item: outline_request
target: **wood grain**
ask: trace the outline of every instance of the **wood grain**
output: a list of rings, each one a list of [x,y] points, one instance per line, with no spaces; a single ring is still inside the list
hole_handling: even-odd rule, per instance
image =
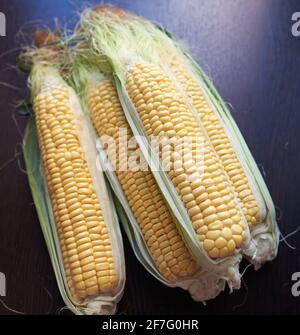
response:
[[[294,230],[300,225],[299,197],[300,181],[300,152],[298,148],[300,141],[300,93],[300,39],[291,35],[291,15],[296,11],[300,11],[298,1],[262,0],[213,0],[121,1],[112,2],[162,24],[176,36],[188,45],[194,56],[209,75],[224,98],[232,107],[232,112],[246,140],[264,175],[278,210],[279,222],[283,236]],[[66,313],[60,310],[64,305],[59,294],[28,186],[26,175],[22,169],[22,158],[18,156],[26,118],[15,115],[15,105],[28,94],[26,87],[26,76],[15,69],[18,47],[30,42],[28,35],[37,26],[44,24],[53,26],[52,16],[72,25],[76,21],[75,10],[82,7],[82,1],[46,0],[27,0],[23,2],[15,0],[1,0],[0,11],[5,13],[7,20],[7,37],[0,37],[0,186],[0,272],[5,273],[7,280],[7,295],[2,301],[10,307],[26,314],[49,314]],[[192,302],[186,293],[178,289],[166,288],[148,274],[136,260],[125,237],[128,280],[124,297],[119,307],[119,313],[130,314],[300,314],[300,299],[291,295],[291,274],[300,270],[300,237],[297,233],[287,241],[299,249],[293,250],[281,243],[278,259],[255,272],[250,268],[244,276],[244,288],[230,295],[224,293],[206,306]],[[0,314],[13,314],[1,305]]]

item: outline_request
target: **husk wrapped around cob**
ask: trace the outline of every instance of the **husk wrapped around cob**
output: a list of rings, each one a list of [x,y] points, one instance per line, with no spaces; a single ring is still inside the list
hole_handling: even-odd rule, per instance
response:
[[[116,306],[123,293],[125,280],[125,267],[122,240],[117,217],[111,194],[102,172],[96,168],[97,155],[94,132],[83,112],[75,92],[62,78],[53,62],[44,59],[41,51],[31,53],[27,51],[27,58],[32,56],[32,66],[30,78],[31,96],[34,112],[29,119],[24,139],[23,150],[30,187],[59,288],[67,307],[77,314],[115,314]]]

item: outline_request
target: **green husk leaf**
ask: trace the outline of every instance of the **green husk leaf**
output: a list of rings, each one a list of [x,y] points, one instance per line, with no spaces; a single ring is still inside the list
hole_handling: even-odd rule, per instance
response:
[[[33,111],[32,110],[32,104],[30,100],[31,99],[26,99],[19,103],[16,107],[18,115],[23,116],[27,116],[32,115]]]
[[[60,292],[67,307],[76,314],[83,314],[82,306],[77,306],[70,298],[67,286],[64,279],[65,275],[63,269],[59,250],[58,249],[58,238],[56,232],[53,228],[53,213],[50,204],[50,200],[46,185],[45,185],[41,163],[41,157],[38,142],[35,123],[34,116],[31,116],[27,125],[23,142],[23,152],[28,178],[30,188],[37,212],[40,224],[48,250],[53,269],[55,274]]]

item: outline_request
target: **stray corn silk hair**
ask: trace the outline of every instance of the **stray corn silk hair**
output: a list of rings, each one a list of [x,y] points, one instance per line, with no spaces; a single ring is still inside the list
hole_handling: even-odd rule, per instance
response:
[[[115,72],[115,81],[119,96],[121,102],[127,118],[140,147],[163,193],[170,208],[180,224],[180,229],[194,257],[204,269],[221,275],[229,281],[230,286],[239,286],[239,276],[237,268],[241,258],[240,248],[246,248],[249,240],[249,232],[244,217],[223,171],[219,172],[219,182],[226,185],[224,191],[228,193],[227,200],[233,216],[237,223],[239,233],[233,232],[234,238],[231,243],[229,234],[224,233],[229,239],[230,243],[228,247],[224,244],[223,237],[219,240],[219,230],[209,235],[211,239],[216,239],[217,243],[212,246],[210,241],[204,242],[201,235],[205,234],[204,229],[201,230],[201,214],[204,210],[193,209],[183,198],[184,194],[175,189],[175,185],[170,180],[171,176],[165,172],[145,133],[144,125],[141,119],[141,115],[137,109],[137,103],[130,94],[130,84],[134,80],[134,76],[146,78],[145,71],[153,72],[154,76],[150,79],[154,83],[157,78],[165,78],[164,88],[171,88],[172,92],[168,93],[168,97],[178,99],[186,116],[181,116],[182,120],[188,118],[186,122],[196,123],[190,129],[196,128],[206,144],[207,158],[211,155],[215,161],[218,171],[222,170],[219,161],[214,155],[207,139],[202,133],[202,128],[200,123],[195,122],[189,106],[178,91],[176,86],[161,67],[159,54],[152,48],[153,43],[147,41],[142,34],[139,41],[129,27],[125,25],[117,18],[112,18],[92,13],[88,10],[82,14],[81,25],[86,35],[86,39],[96,54],[107,56]],[[207,217],[215,213],[204,213]],[[171,107],[166,107],[169,113]],[[212,223],[206,220],[206,225]],[[143,45],[143,50],[138,48]],[[183,127],[189,124],[183,123]],[[149,53],[144,51],[148,49]]]
[[[123,248],[121,236],[113,203],[103,175],[96,168],[96,150],[94,146],[95,139],[92,130],[83,114],[78,100],[73,90],[64,82],[55,68],[44,64],[35,63],[31,73],[32,98],[34,105],[34,116],[35,126],[32,118],[29,123],[24,141],[24,153],[31,189],[60,290],[64,300],[69,308],[75,313],[90,314],[115,314],[116,306],[122,295],[125,279]]]
[[[133,171],[129,169],[123,170],[120,161],[112,169],[111,162],[124,151],[123,142],[119,141],[119,131],[125,131],[129,140],[134,138],[127,122],[110,75],[104,75],[107,69],[106,63],[102,73],[98,72],[102,68],[101,64],[95,65],[95,69],[91,64],[84,64],[79,61],[76,65],[70,81],[77,86],[77,91],[82,99],[82,105],[87,106],[90,113],[91,119],[100,138],[97,143],[100,153],[100,160],[118,200],[118,211],[126,232],[137,257],[149,272],[163,283],[171,287],[178,286],[189,291],[194,300],[204,301],[215,298],[224,287],[225,280],[199,269],[186,248],[184,242],[177,229],[177,224],[169,211],[161,193],[151,172],[146,170]],[[109,137],[112,136],[118,152],[108,148],[104,150],[100,139]],[[125,155],[128,162],[134,151],[129,149]]]

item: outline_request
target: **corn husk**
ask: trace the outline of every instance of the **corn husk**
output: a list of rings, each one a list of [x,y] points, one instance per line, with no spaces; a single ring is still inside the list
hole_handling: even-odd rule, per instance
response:
[[[23,150],[29,183],[42,230],[46,243],[60,292],[67,307],[76,314],[115,314],[117,303],[121,298],[123,293],[125,281],[125,265],[122,239],[119,227],[117,215],[112,199],[112,195],[102,173],[96,170],[96,149],[94,145],[93,133],[87,121],[83,116],[79,102],[73,90],[69,87],[71,103],[75,115],[79,116],[80,132],[79,136],[88,164],[93,180],[97,182],[98,186],[95,185],[97,193],[109,231],[112,242],[113,254],[116,265],[118,277],[118,284],[115,290],[110,295],[106,294],[82,301],[75,301],[70,293],[66,280],[56,228],[50,199],[44,175],[42,161],[38,141],[37,132],[33,114],[29,119],[24,137]],[[58,71],[52,67],[46,66],[35,65],[32,71],[31,78],[32,96],[33,100],[38,93],[52,82],[59,82],[60,85],[67,85],[60,77]]]

